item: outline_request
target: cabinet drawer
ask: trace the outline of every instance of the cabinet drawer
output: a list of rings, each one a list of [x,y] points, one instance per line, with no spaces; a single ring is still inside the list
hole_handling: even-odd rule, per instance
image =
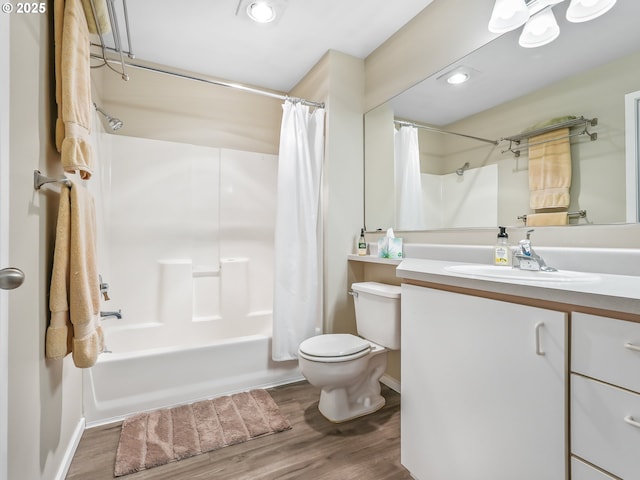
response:
[[[633,425],[632,422],[640,422],[640,395],[574,374],[571,374],[571,447],[572,453],[625,480],[637,479],[640,468],[640,424]]]
[[[571,462],[571,480],[615,480],[614,478],[598,470],[574,457],[572,457]]]
[[[618,320],[580,313],[572,313],[572,336],[571,370],[575,372],[635,391],[640,393],[640,323]]]

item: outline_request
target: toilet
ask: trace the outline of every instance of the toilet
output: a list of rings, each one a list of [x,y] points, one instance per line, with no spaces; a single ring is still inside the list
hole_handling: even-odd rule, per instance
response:
[[[352,284],[358,336],[349,334],[325,334],[312,337],[302,342],[298,348],[299,364],[302,373],[309,383],[321,389],[319,404],[319,411],[330,421],[339,423],[371,413],[383,407],[386,401],[380,394],[380,379],[386,370],[388,350],[400,350],[400,287],[376,282],[361,282]]]

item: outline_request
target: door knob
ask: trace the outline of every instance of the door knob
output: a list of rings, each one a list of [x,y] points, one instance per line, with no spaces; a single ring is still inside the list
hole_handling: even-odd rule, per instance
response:
[[[25,277],[23,272],[19,269],[14,267],[9,267],[0,270],[0,289],[9,290],[14,289],[20,286],[23,282]]]

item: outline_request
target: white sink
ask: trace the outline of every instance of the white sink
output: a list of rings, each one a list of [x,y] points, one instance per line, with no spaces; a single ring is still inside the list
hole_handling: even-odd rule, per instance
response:
[[[528,271],[510,267],[502,266],[479,264],[461,264],[459,265],[451,265],[444,267],[444,270],[454,274],[476,278],[481,278],[499,280],[510,280],[522,282],[594,282],[600,279],[599,274],[571,271],[558,270],[554,272],[542,271]]]

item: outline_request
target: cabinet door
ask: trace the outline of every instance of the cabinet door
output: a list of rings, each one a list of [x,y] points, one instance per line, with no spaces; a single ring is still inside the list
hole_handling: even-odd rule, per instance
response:
[[[417,480],[562,480],[566,478],[568,455],[566,448],[566,381],[567,377],[566,344],[567,315],[564,313],[409,285],[402,285],[402,367],[401,450],[402,462]]]

